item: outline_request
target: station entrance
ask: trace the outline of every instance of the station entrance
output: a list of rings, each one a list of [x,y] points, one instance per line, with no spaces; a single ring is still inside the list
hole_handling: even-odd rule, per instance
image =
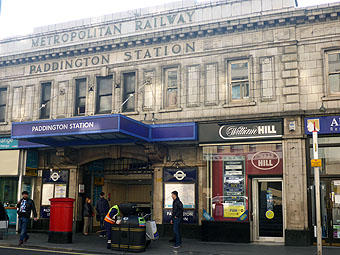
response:
[[[152,212],[153,182],[153,171],[150,167],[150,163],[139,159],[123,158],[119,158],[117,159],[102,159],[90,162],[82,166],[83,174],[83,178],[85,186],[85,192],[83,196],[83,205],[85,202],[85,198],[90,196],[94,209],[101,192],[105,192],[105,198],[108,200],[110,207],[116,204],[127,203],[136,203],[138,214],[144,215]],[[96,221],[94,216],[93,226],[94,228],[99,227],[99,222]]]

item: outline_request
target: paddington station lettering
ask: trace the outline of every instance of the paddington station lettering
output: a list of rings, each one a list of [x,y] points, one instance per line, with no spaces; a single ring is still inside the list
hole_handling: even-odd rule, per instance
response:
[[[111,64],[114,64],[121,62],[144,60],[162,57],[173,56],[190,53],[196,52],[196,42],[188,42],[186,43],[179,43],[154,47],[131,50],[123,52],[114,52],[107,54],[98,55],[90,56],[80,56],[75,58],[63,59],[50,62],[32,65],[29,65],[27,73],[30,74],[37,74],[50,72],[55,71],[63,71],[73,69],[89,67]],[[114,58],[116,61],[115,63],[111,62]],[[114,54],[118,54],[118,56],[114,56]]]
[[[42,64],[34,65],[30,65],[29,70],[29,74],[46,73],[46,72],[55,71],[70,70],[68,69],[80,68],[84,67],[101,65],[110,63],[110,56],[108,53],[107,55],[103,55],[87,57],[78,58],[72,59],[68,59],[57,61],[50,62]]]
[[[194,22],[194,17],[195,11],[187,11],[183,12],[147,18],[124,22],[111,24],[103,26],[99,26],[65,32],[52,34],[40,37],[32,38],[31,41],[31,48],[45,47],[48,46],[60,45],[68,43],[76,42],[93,40],[103,38],[108,38],[113,37],[116,35],[131,34],[129,33],[141,32],[149,30],[160,29],[169,27],[174,26],[178,26]]]

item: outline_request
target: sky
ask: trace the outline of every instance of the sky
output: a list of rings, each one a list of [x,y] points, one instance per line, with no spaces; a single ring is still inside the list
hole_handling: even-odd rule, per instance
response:
[[[134,9],[158,5],[175,1],[173,0],[2,0],[2,4],[0,18],[0,39],[13,36],[29,34],[33,32],[33,28],[53,24],[80,19],[99,16]],[[299,7],[337,2],[339,2],[340,0],[298,0]],[[210,1],[208,0],[197,0],[199,2]]]

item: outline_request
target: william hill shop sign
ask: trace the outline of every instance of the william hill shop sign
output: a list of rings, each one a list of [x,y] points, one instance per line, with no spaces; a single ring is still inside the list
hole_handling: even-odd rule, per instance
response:
[[[200,143],[211,143],[224,142],[238,140],[249,140],[270,139],[274,139],[281,138],[283,134],[282,120],[274,120],[272,121],[253,122],[235,123],[214,123],[200,124],[199,129],[199,139]],[[263,161],[259,161],[260,166]],[[263,162],[263,164],[268,164],[267,162]],[[258,159],[254,159],[254,163],[255,161]]]

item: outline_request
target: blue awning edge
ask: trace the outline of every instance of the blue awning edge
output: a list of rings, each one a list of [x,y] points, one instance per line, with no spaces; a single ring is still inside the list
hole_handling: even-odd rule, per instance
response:
[[[165,124],[149,125],[120,114],[115,114],[111,115],[106,115],[79,117],[49,120],[42,120],[26,122],[12,122],[11,139],[17,139],[24,142],[22,148],[31,148],[30,143],[34,143],[33,147],[39,147],[38,144],[58,147],[84,145],[115,144],[137,142],[197,141],[197,125],[195,122],[175,123]]]
[[[189,141],[196,140],[198,139],[197,128],[197,123],[193,122],[188,122],[184,123],[180,123],[162,124],[151,125],[150,133],[150,139],[152,142],[165,141]]]

